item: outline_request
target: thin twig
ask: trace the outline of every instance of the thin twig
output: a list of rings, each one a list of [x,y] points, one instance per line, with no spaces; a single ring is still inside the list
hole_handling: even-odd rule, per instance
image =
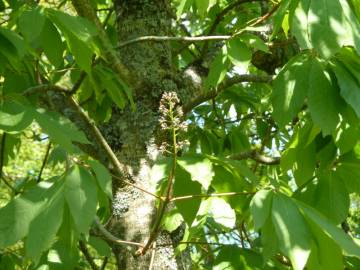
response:
[[[8,188],[15,194],[17,193],[17,192],[13,186],[7,181],[4,175],[3,169],[4,165],[4,160],[6,141],[6,136],[7,136],[6,132],[3,132],[1,140],[0,149],[0,181],[1,179]]]
[[[255,150],[248,150],[250,151],[245,151],[235,154],[233,154],[227,157],[227,158],[236,160],[251,159],[255,160],[256,162],[261,163],[267,165],[276,165],[280,164],[280,157],[268,157],[261,154]]]
[[[46,165],[48,158],[51,147],[51,143],[50,140],[47,146],[45,154],[40,170],[36,181],[39,182],[41,181],[41,177],[44,169]]]
[[[141,191],[158,199],[163,201],[165,199],[162,197],[157,195],[142,188],[134,184],[129,181],[123,179],[113,174],[110,174],[112,177],[118,179],[122,181],[128,185],[129,185]]]
[[[3,176],[3,172],[4,160],[5,150],[6,136],[6,132],[3,132],[1,139],[0,152],[0,180]]]
[[[214,242],[191,241],[182,241],[177,244],[179,245],[184,244],[188,245],[186,244],[203,245],[214,245],[225,246],[234,245],[229,243],[229,244]],[[166,243],[162,244],[158,244],[157,246],[159,247],[164,246],[170,246],[174,244],[172,243]]]
[[[143,244],[136,242],[121,240],[112,234],[103,226],[98,218],[99,217],[95,217],[94,222],[99,230],[106,240],[116,244],[127,245],[131,245],[141,247],[143,247]]]
[[[227,193],[222,193],[204,194],[196,194],[183,196],[175,197],[170,200],[172,202],[182,200],[194,199],[198,198],[202,198],[219,197],[229,196],[246,195],[252,195],[256,193],[257,192],[225,192]]]
[[[85,258],[89,264],[92,270],[99,270],[98,266],[95,264],[94,260],[90,254],[85,243],[81,240],[79,242],[79,247]]]
[[[125,180],[124,173],[126,171],[126,167],[119,161],[109,145],[99,130],[93,122],[82,109],[78,104],[72,97],[68,97],[71,104],[74,108],[76,112],[89,127],[97,143],[102,147],[114,168],[119,175],[119,177],[123,177]],[[36,93],[45,93],[49,91],[54,91],[66,94],[70,91],[55,85],[39,85],[37,86],[31,87],[26,90],[23,95],[27,96]]]
[[[249,2],[258,1],[260,0],[239,0],[234,2],[233,2],[224,8],[216,17],[207,33],[207,35],[212,35],[215,31],[217,27],[227,14],[237,7],[243,4]],[[199,58],[203,58],[205,55],[207,51],[209,46],[209,42],[207,41],[206,41],[201,52],[201,57]]]
[[[105,270],[105,268],[108,262],[108,257],[106,257],[108,256],[104,257],[104,259],[100,268],[100,270]]]
[[[239,83],[249,82],[260,83],[267,83],[271,81],[273,77],[271,76],[264,75],[246,74],[240,74],[242,75],[237,75],[224,81],[216,88],[209,91],[203,91],[203,94],[199,95],[183,106],[184,115],[185,114],[189,112],[198,105],[213,98],[214,98],[223,91],[232,86]]]
[[[155,258],[156,250],[156,242],[154,242],[152,248],[152,252],[150,261],[148,270],[152,270],[153,268]]]

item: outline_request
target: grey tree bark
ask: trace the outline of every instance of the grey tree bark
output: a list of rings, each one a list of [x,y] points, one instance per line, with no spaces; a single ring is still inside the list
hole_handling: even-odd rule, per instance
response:
[[[136,87],[133,91],[136,111],[133,111],[129,108],[123,111],[115,110],[109,123],[102,126],[101,130],[120,161],[126,165],[128,180],[151,192],[155,192],[155,187],[150,184],[150,169],[158,155],[158,148],[162,141],[158,136],[158,113],[160,99],[164,92],[176,92],[183,102],[189,99],[190,83],[184,82],[182,74],[172,68],[172,62],[171,48],[168,42],[144,42],[135,43],[121,49],[120,53],[121,61],[130,72],[131,80],[136,82]],[[153,220],[156,214],[154,198],[130,186],[123,186],[121,181],[114,179],[114,190],[113,217],[108,227],[111,232],[124,240],[145,243],[150,234]],[[124,41],[140,36],[153,35],[171,35],[171,17],[170,0],[117,0],[115,4],[117,19],[117,27],[119,40]],[[190,260],[175,258],[173,246],[169,245],[150,250],[144,256],[134,257],[134,249],[124,246],[113,246],[119,269],[148,269],[152,255],[154,256],[153,269],[190,269]],[[165,232],[160,232],[156,243],[172,243],[172,238]]]

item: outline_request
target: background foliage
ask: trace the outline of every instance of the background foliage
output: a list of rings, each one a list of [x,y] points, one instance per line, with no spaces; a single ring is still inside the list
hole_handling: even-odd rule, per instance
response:
[[[152,182],[158,187],[155,196],[171,200],[176,206],[161,216],[159,226],[171,233],[183,228],[184,234],[176,248],[178,254],[189,247],[193,269],[360,269],[359,214],[360,174],[360,7],[359,0],[284,0],[280,1],[214,0],[178,0],[171,3],[174,27],[173,37],[148,37],[148,42],[171,42],[173,68],[184,72],[200,85],[196,97],[182,106],[185,116],[169,104],[165,115],[166,129],[173,135],[152,170]],[[91,0],[105,32],[99,31],[99,26],[78,15],[69,1],[0,1],[0,127],[1,131],[0,178],[0,269],[99,269],[116,268],[110,247],[113,243],[100,224],[111,216],[112,174],[95,156],[88,155],[83,145],[91,144],[70,114],[54,112],[43,95],[50,97],[57,91],[71,97],[91,125],[100,125],[109,121],[113,110],[136,110],[131,87],[115,71],[107,59],[110,47],[117,50],[143,40],[118,40],[112,2],[104,0]],[[173,191],[170,197],[165,194],[166,190]]]

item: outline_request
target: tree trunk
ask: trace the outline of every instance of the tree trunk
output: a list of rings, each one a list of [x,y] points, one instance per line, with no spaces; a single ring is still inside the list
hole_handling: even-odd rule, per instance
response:
[[[122,63],[127,67],[131,74],[132,80],[137,82],[136,87],[133,91],[136,109],[134,112],[129,108],[122,111],[114,110],[110,122],[102,127],[101,130],[120,161],[127,166],[127,180],[151,192],[155,192],[155,187],[150,184],[150,169],[158,154],[158,148],[161,141],[157,136],[159,100],[164,92],[177,92],[181,98],[187,97],[185,93],[190,89],[181,86],[181,75],[172,70],[170,44],[166,42],[157,43],[153,42],[133,43],[126,47],[121,48],[120,53]],[[113,217],[107,228],[121,239],[131,241],[145,243],[149,237],[155,213],[155,203],[154,198],[130,186],[125,186],[118,180],[114,179],[113,186],[114,192]],[[171,30],[171,13],[169,0],[119,0],[115,2],[119,40],[124,41],[146,35],[169,35]],[[152,254],[154,258],[153,269],[189,269],[189,264],[181,265],[175,259],[173,246],[169,246],[158,248],[154,251],[150,249],[144,256],[134,256],[135,250],[126,246],[114,246],[113,250],[116,256],[119,269],[148,269]],[[172,239],[166,232],[161,232],[156,242],[171,243]]]

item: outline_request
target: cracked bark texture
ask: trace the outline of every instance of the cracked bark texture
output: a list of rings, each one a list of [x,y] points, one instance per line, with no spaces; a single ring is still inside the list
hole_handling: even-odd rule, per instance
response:
[[[184,100],[188,99],[190,88],[185,85],[181,74],[172,69],[171,58],[171,48],[169,42],[143,42],[129,45],[120,50],[121,60],[131,74],[132,81],[136,81],[136,87],[133,91],[136,109],[132,112],[130,108],[121,111],[115,109],[109,123],[101,127],[102,132],[119,159],[127,168],[128,181],[133,182],[149,191],[154,192],[155,188],[150,182],[150,169],[157,156],[159,143],[162,139],[157,138],[158,114],[159,102],[163,92],[175,91]],[[149,237],[155,214],[155,202],[152,197],[129,186],[123,186],[119,180],[113,179],[114,191],[113,216],[108,228],[115,235],[124,240],[140,242],[144,243]],[[117,16],[117,27],[119,39],[121,41],[147,35],[170,35],[171,25],[170,2],[166,0],[119,0],[114,2]],[[114,246],[113,249],[119,269],[148,269],[152,250],[150,249],[145,256],[134,257],[134,249],[123,246]],[[153,269],[190,269],[190,260],[175,258],[173,246],[156,248]],[[172,239],[166,232],[161,232],[156,243],[171,243]]]

